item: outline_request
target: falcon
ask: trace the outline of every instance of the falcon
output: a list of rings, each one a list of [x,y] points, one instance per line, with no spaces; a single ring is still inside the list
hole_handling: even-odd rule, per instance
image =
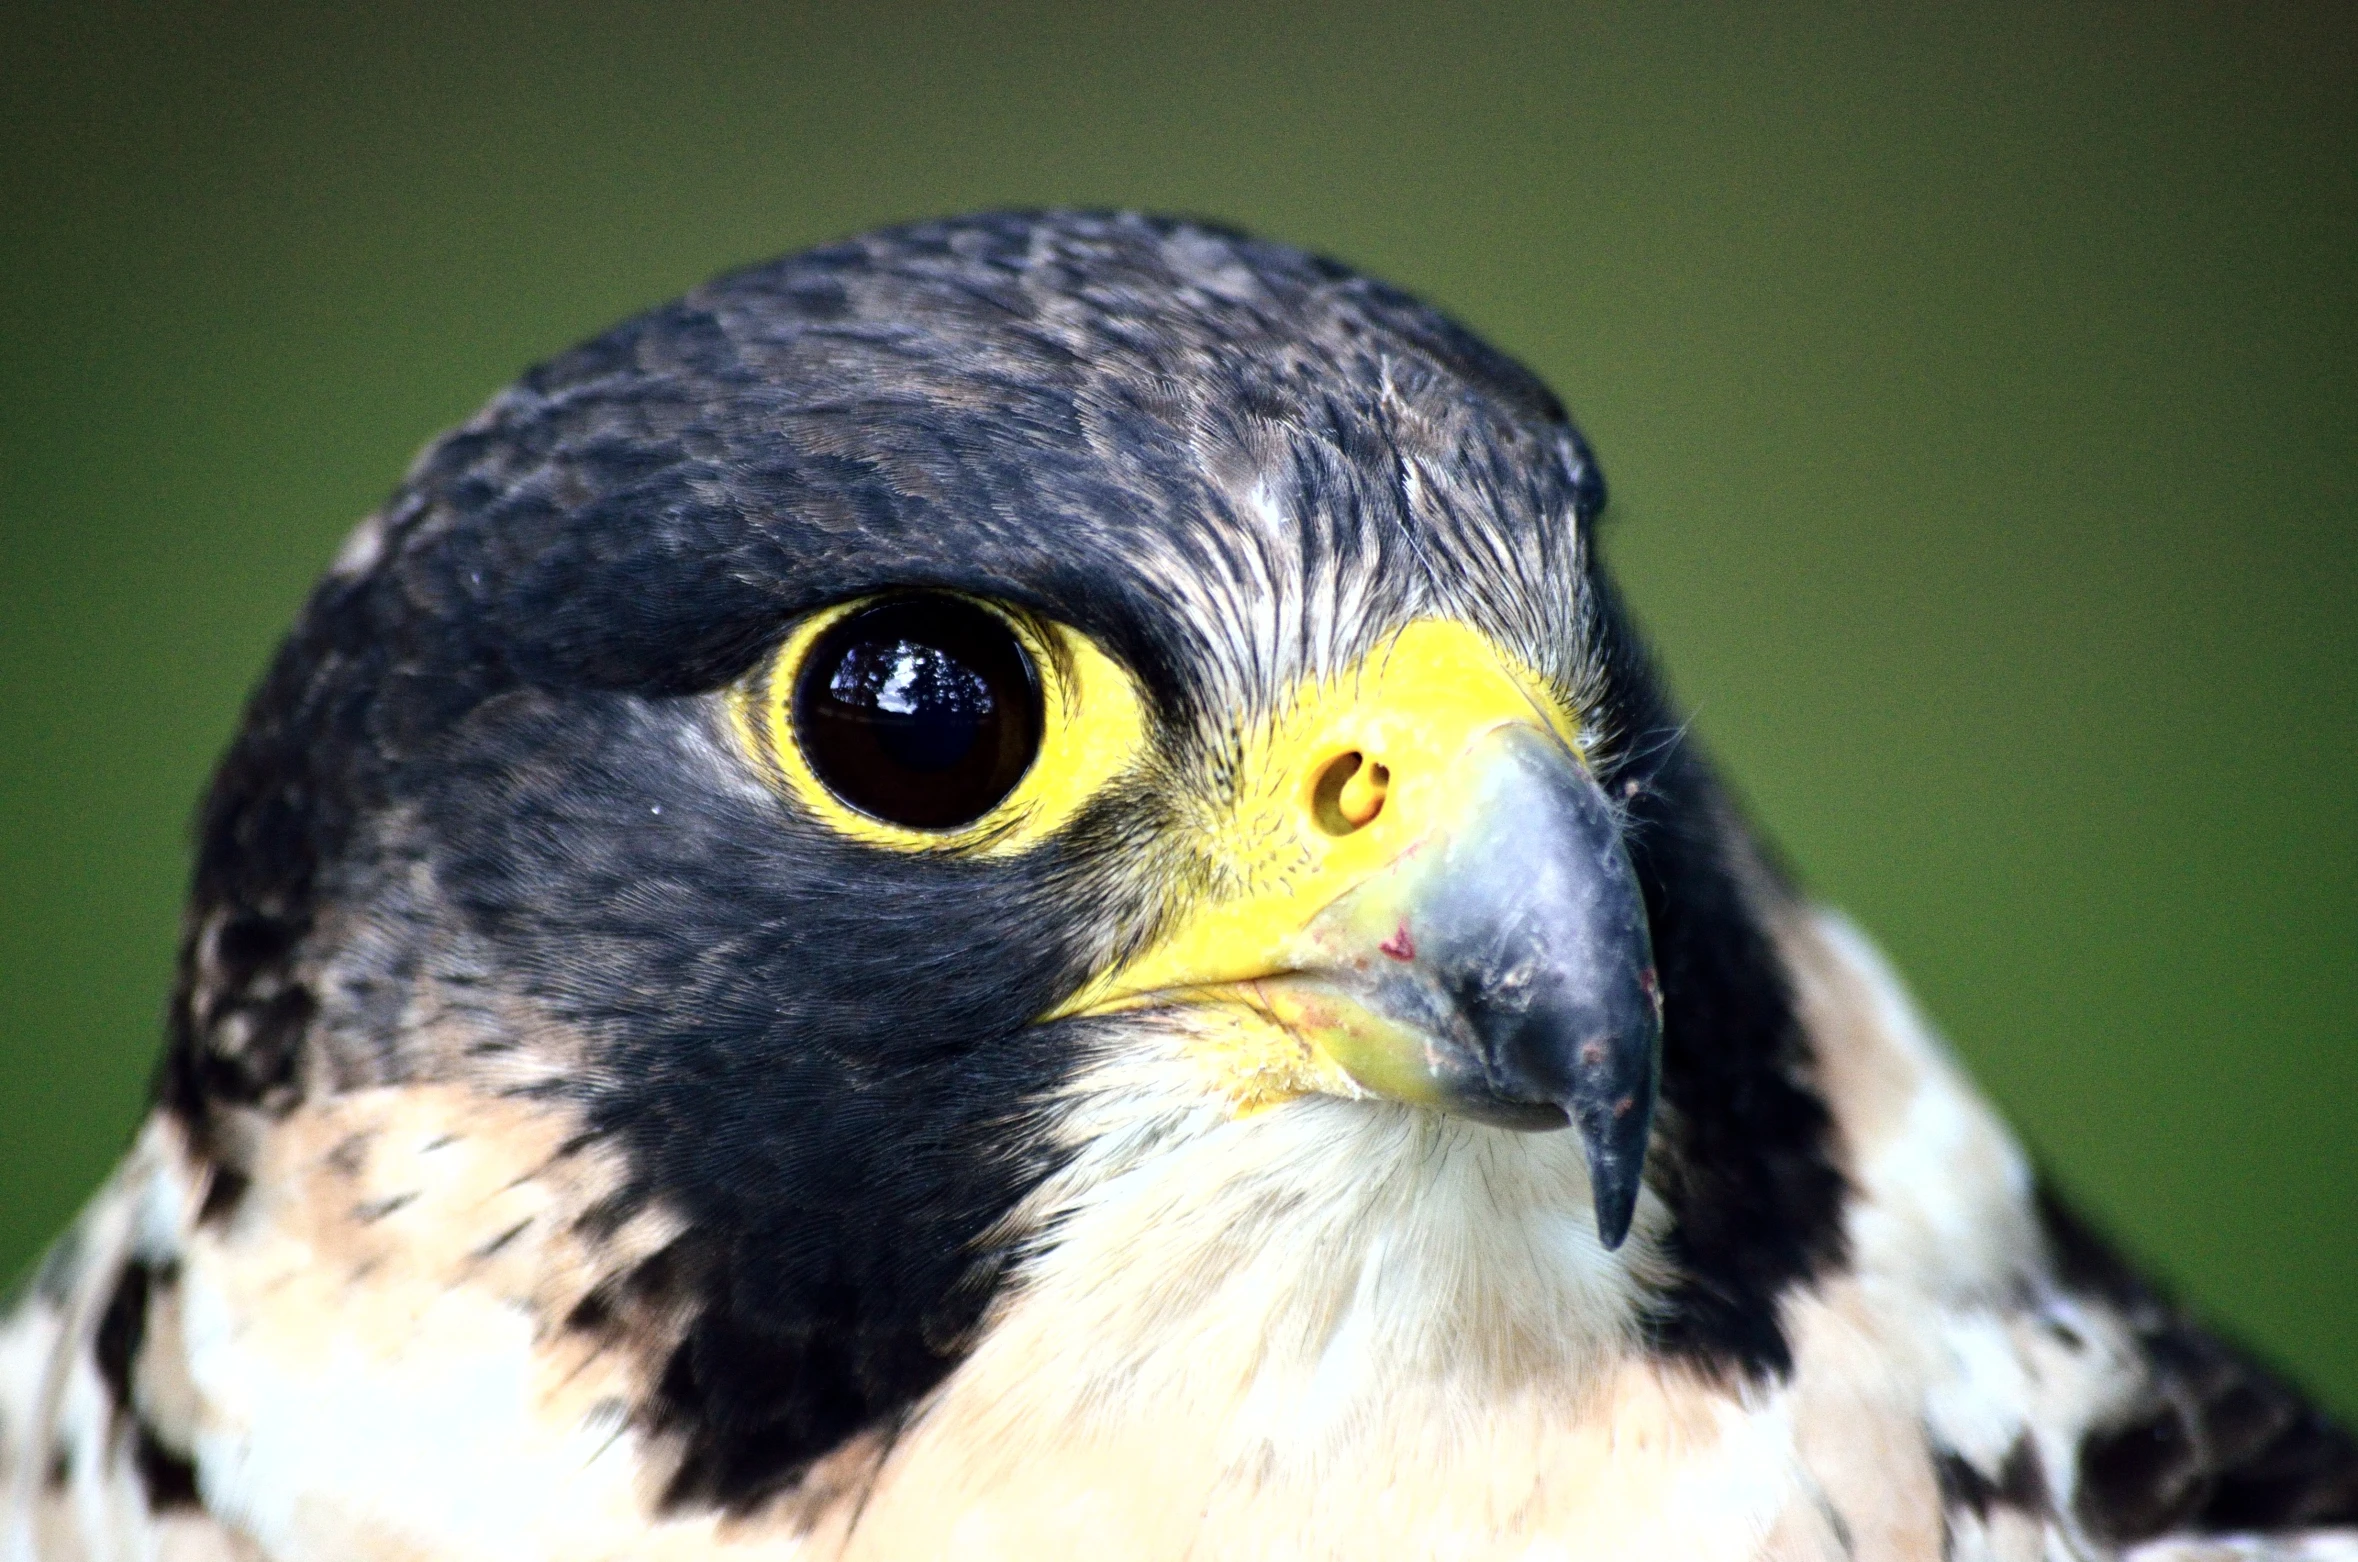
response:
[[[1417,301],[1328,261],[1191,221],[1057,212],[984,216],[884,231],[725,277],[534,370],[430,450],[330,566],[260,686],[204,806],[165,1057],[137,1140],[0,1327],[0,1512],[9,1562],[43,1559],[1589,1559],[2299,1559],[2358,1558],[2358,1444],[2293,1388],[2189,1319],[2053,1196],[1857,928],[1811,902],[1749,831],[1664,693],[1596,550],[1604,480],[1561,405],[1533,376]]]

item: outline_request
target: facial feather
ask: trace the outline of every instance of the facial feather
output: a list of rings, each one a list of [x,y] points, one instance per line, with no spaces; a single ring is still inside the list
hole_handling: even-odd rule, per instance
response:
[[[1763,1556],[2104,1558],[2161,1536],[2358,1519],[2358,1450],[2295,1395],[2183,1319],[2048,1196],[1862,938],[1813,914],[1751,835],[1670,702],[1600,556],[1597,464],[1545,387],[1439,314],[1329,261],[1185,221],[1053,212],[915,224],[726,276],[538,368],[434,447],[335,560],[259,690],[207,803],[157,1114],[118,1182],[0,1336],[0,1450],[18,1548],[315,1557]],[[995,699],[1037,694],[1023,645],[1081,647],[1131,696],[1117,742],[1030,835],[976,815],[994,850],[797,792],[795,708],[767,703],[768,765],[731,714],[802,688],[798,648],[887,597],[1016,634]],[[1411,643],[1455,645],[1499,707],[1426,677],[1418,710],[1465,741],[1431,753],[1425,794],[1526,801],[1479,832],[1423,822],[1431,878],[1349,879],[1322,909],[1283,896],[1407,818],[1419,782],[1320,731],[1275,744],[1306,687],[1378,688],[1360,668]],[[1316,978],[1319,1002],[1368,1020],[1370,1056],[1240,1091],[1191,994]],[[1383,925],[1284,926],[1249,970],[1115,991],[1206,902],[1271,901],[1314,921],[1366,891]],[[1342,1024],[1264,1005],[1279,1052]],[[1589,1025],[1567,971],[1625,998]]]

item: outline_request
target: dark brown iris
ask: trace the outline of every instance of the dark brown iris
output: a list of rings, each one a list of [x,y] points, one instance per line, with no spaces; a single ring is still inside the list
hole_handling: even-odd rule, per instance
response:
[[[816,777],[848,806],[883,821],[919,829],[950,829],[976,821],[1004,798],[1028,769],[1041,740],[1043,705],[1031,660],[1006,622],[975,604],[939,594],[896,597],[852,613],[820,635],[803,662],[793,692],[792,718],[798,742]]]

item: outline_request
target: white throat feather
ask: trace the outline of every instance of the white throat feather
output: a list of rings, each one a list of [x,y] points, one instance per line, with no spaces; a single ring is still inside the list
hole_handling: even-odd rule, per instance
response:
[[[1206,1089],[1204,1072],[1167,1021],[1123,1026],[1127,1055],[1100,1063],[1075,1083],[1056,1131],[1072,1159],[1017,1212],[1026,1251],[1008,1291],[938,1405],[1017,1459],[1045,1427],[1059,1440],[1095,1427],[1116,1435],[1147,1423],[1210,1442],[1188,1452],[1223,1467],[1314,1475],[1332,1460],[1359,1460],[1413,1428],[1417,1458],[1446,1457],[1509,1402],[1581,1400],[1639,1336],[1646,1298],[1665,1277],[1659,1244],[1668,1213],[1647,1194],[1627,1243],[1609,1253],[1596,1237],[1587,1171],[1576,1134],[1508,1131],[1386,1101],[1304,1096],[1240,1118]]]

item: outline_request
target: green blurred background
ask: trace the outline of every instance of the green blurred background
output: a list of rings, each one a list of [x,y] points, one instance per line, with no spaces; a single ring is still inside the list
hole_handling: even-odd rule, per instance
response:
[[[530,362],[723,268],[887,220],[1002,204],[1129,204],[1211,214],[1345,258],[1426,294],[1547,376],[1598,442],[1615,494],[1610,546],[1709,742],[1810,881],[1881,937],[1998,1101],[2070,1187],[2199,1303],[2358,1411],[2358,1019],[2358,9],[2048,4],[2002,9],[1603,7],[713,7],[16,7],[0,29],[0,1266],[26,1259],[111,1161],[138,1114],[169,977],[188,811],[271,645],[344,530],[388,491],[416,447]]]

